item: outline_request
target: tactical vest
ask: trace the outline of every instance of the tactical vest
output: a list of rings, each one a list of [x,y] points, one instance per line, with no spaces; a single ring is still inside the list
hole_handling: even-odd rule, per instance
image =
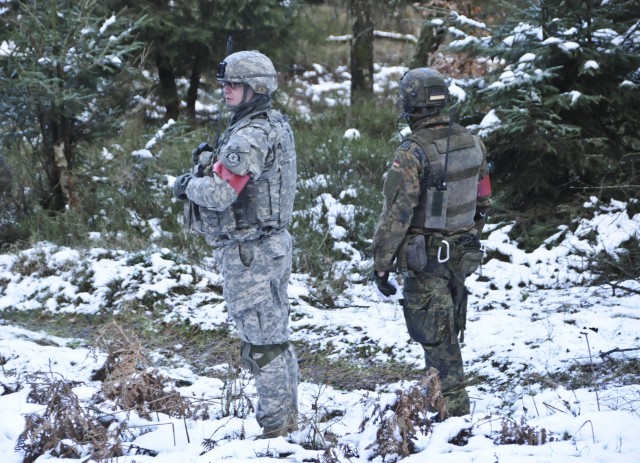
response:
[[[418,205],[414,208],[411,227],[433,231],[445,230],[450,231],[472,227],[476,208],[478,178],[484,155],[478,138],[455,123],[451,128],[448,146],[448,156],[446,176],[446,190],[440,189],[442,179],[445,174],[445,162],[449,129],[446,127],[434,129],[419,129],[407,137],[407,141],[417,143],[423,150],[423,172]]]
[[[201,210],[206,235],[214,237],[240,239],[252,239],[273,230],[286,229],[291,221],[295,196],[297,166],[294,139],[287,117],[274,110],[270,110],[265,113],[267,118],[247,118],[225,134],[225,138],[242,129],[250,126],[258,128],[267,133],[267,161],[260,176],[249,181],[230,208],[223,211]],[[225,139],[218,147],[224,146]]]

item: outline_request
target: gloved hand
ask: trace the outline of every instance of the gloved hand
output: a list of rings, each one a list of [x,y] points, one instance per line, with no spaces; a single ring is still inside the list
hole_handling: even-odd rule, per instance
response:
[[[377,271],[374,271],[373,278],[379,298],[382,300],[392,301],[390,300],[398,300],[402,298],[402,296],[399,285],[395,279],[389,279],[389,272],[384,272],[382,276],[379,275]]]
[[[173,185],[173,193],[174,197],[180,200],[184,200],[187,199],[186,190],[187,186],[189,182],[194,175],[190,173],[189,173],[178,176]]]
[[[200,160],[200,154],[204,152],[213,152],[213,148],[206,142],[202,142],[192,152],[192,160],[194,165],[195,165],[199,164]]]

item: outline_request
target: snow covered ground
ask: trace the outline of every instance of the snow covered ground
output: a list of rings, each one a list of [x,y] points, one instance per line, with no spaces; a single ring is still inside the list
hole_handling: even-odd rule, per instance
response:
[[[632,291],[590,286],[588,261],[583,255],[603,251],[614,254],[628,237],[640,238],[640,214],[628,217],[625,203],[600,204],[595,199],[584,207],[594,211],[593,217],[561,230],[542,247],[527,254],[508,239],[509,224],[492,225],[484,240],[490,260],[467,281],[471,293],[463,354],[468,374],[477,380],[469,388],[473,411],[469,416],[448,419],[425,432],[417,431],[412,442],[416,450],[402,462],[470,463],[475,462],[541,463],[589,462],[624,463],[640,461],[640,383],[637,370],[615,376],[615,368],[638,361],[640,341],[640,284],[637,279],[620,283]],[[222,416],[221,405],[214,405],[207,419],[181,419],[157,413],[146,419],[134,413],[114,413],[116,420],[138,430],[123,447],[130,454],[107,461],[122,463],[144,462],[165,463],[236,461],[266,462],[278,458],[286,461],[395,462],[395,455],[381,453],[377,443],[381,422],[393,415],[388,406],[396,401],[399,391],[408,391],[416,383],[400,378],[392,384],[380,384],[376,390],[338,390],[326,385],[303,381],[299,393],[302,428],[287,439],[255,440],[260,432],[251,409],[245,417]],[[85,252],[43,244],[19,254],[0,254],[0,310],[92,315],[149,294],[164,298],[166,320],[187,320],[206,329],[229,326],[223,301],[213,289],[221,280],[207,259],[195,266],[179,263],[169,250],[157,249],[136,258],[116,250],[95,249]],[[40,372],[52,378],[65,378],[71,385],[79,403],[107,413],[109,402],[95,402],[102,383],[92,380],[92,373],[104,364],[107,353],[87,348],[81,340],[59,338],[18,328],[0,319],[0,462],[22,463],[24,454],[14,449],[29,413],[43,413],[45,406],[29,400],[29,375]],[[291,281],[292,339],[320,346],[331,343],[333,356],[353,355],[354,348],[371,345],[377,361],[399,360],[422,367],[422,349],[409,339],[398,302],[379,302],[371,286],[350,284],[337,310],[328,310],[309,305],[309,277],[294,273]],[[161,369],[182,397],[197,397],[222,405],[226,385],[219,379],[199,375],[185,362]],[[589,372],[594,368],[594,380],[573,389],[558,384],[561,376]],[[538,436],[542,445],[516,444],[507,440],[516,430]],[[247,396],[256,399],[251,378],[243,375],[237,380]],[[88,455],[76,460],[44,455],[37,462],[92,462]],[[314,440],[324,446],[317,451],[309,447],[314,429],[322,434]],[[193,285],[199,288],[195,295],[186,295],[179,289]],[[179,359],[181,346],[172,346]],[[226,364],[210,366],[225,371]]]

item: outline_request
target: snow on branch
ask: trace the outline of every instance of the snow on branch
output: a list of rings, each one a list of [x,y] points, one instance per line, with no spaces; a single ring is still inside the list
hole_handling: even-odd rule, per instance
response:
[[[410,34],[403,34],[384,31],[380,31],[374,30],[374,36],[380,38],[384,38],[397,41],[401,41],[408,42],[416,44],[418,40],[414,35]],[[330,35],[326,40],[330,42],[347,42],[353,39],[352,34],[347,34],[343,35],[336,36]]]

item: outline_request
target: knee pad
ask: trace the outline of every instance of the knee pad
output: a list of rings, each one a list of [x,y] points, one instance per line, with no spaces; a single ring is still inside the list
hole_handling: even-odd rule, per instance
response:
[[[258,373],[261,369],[287,350],[289,346],[288,342],[279,344],[259,345],[255,345],[241,340],[241,358],[245,366],[254,374]]]

